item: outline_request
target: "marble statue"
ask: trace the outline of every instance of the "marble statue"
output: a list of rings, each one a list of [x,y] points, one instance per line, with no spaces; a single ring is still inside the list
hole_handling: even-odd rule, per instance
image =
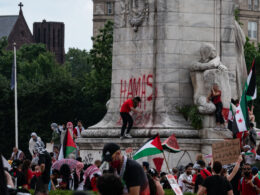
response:
[[[226,66],[222,64],[214,46],[208,43],[202,45],[200,49],[201,59],[197,62],[192,65],[190,69],[191,71],[191,76],[192,82],[194,89],[194,104],[198,106],[198,109],[201,114],[211,114],[215,112],[215,105],[211,102],[207,102],[207,97],[210,92],[212,85],[215,83],[219,85],[221,90],[225,92],[222,94],[222,98],[226,99],[230,98],[230,94],[224,89],[230,89],[229,83],[229,79],[227,71],[228,70]]]

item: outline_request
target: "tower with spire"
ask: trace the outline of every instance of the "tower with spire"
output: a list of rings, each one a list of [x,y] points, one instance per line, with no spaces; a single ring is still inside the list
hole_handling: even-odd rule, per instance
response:
[[[23,44],[25,44],[34,43],[34,39],[32,34],[23,15],[23,13],[22,9],[23,5],[21,1],[18,5],[20,7],[19,14],[20,15],[0,15],[0,39],[5,37],[8,41],[8,45],[7,49],[12,49],[13,47],[13,43],[15,42],[18,50]]]

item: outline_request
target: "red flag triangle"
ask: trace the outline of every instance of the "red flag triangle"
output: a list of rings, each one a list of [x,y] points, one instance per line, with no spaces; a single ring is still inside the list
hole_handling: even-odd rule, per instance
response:
[[[153,161],[157,171],[159,172],[157,173],[160,173],[164,159],[165,158],[156,157],[158,158],[153,158]]]
[[[160,139],[159,134],[158,137],[157,135],[151,143],[153,145],[157,148],[162,151],[163,150]]]

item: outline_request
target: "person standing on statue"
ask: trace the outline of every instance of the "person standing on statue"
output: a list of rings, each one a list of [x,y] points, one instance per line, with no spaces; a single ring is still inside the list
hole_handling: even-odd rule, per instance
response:
[[[141,98],[137,96],[132,99],[129,99],[125,101],[121,107],[120,111],[120,115],[122,119],[123,122],[121,130],[121,134],[120,139],[128,138],[132,138],[133,137],[129,134],[131,129],[133,125],[133,119],[129,112],[132,111],[136,113],[142,113],[142,111],[138,111],[136,108],[139,104],[141,102]],[[126,126],[127,128],[126,134],[125,132]],[[128,128],[127,126],[128,124]]]
[[[216,110],[215,112],[217,128],[225,128],[224,123],[224,119],[222,114],[222,110],[223,106],[221,98],[221,90],[220,90],[218,85],[216,84],[214,84],[211,90],[211,92],[208,97],[207,100],[209,103],[210,99],[214,104],[216,106]]]

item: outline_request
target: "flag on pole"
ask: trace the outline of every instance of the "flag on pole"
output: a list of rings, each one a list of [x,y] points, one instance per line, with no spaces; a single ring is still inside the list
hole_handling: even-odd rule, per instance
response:
[[[157,154],[162,153],[163,153],[163,149],[161,143],[159,135],[157,133],[157,135],[147,141],[138,151],[134,154],[133,159],[136,160],[143,157]]]
[[[235,116],[233,122],[232,128],[232,132],[236,135],[236,133],[246,131],[249,129],[249,119],[248,110],[246,94],[246,87],[245,87],[241,98],[240,101],[240,103],[236,110]]]
[[[234,114],[235,114],[232,107],[232,103],[230,103],[230,107],[228,115],[228,129],[232,131],[232,126],[234,118]]]
[[[58,159],[59,160],[66,158],[68,158],[68,157],[72,152],[76,150],[76,144],[74,142],[69,130],[67,130],[66,135],[65,135],[63,143],[61,147],[60,152]]]
[[[255,61],[254,59],[252,66],[252,67],[248,76],[245,88],[246,88],[246,91],[247,101],[255,100],[257,96],[256,78]]]

